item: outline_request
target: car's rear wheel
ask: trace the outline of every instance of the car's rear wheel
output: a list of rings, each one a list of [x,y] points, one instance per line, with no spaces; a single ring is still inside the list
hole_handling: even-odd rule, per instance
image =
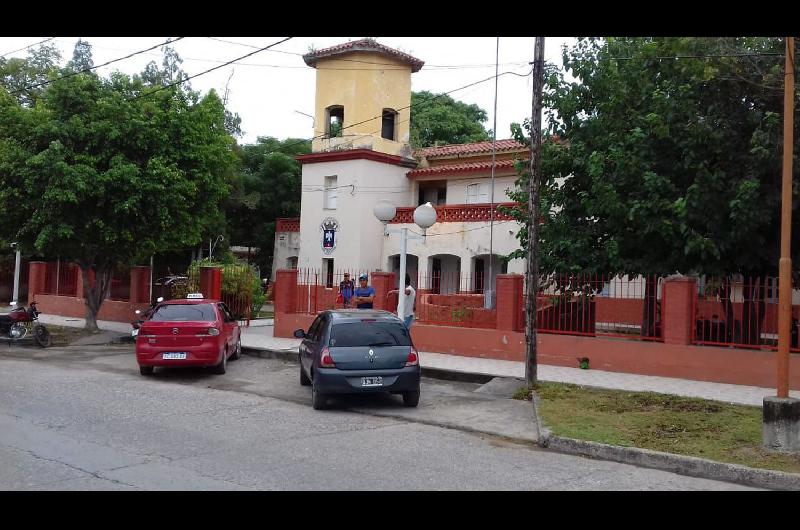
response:
[[[327,408],[327,395],[322,393],[318,391],[315,385],[312,385],[312,406],[314,410],[323,410]]]
[[[311,385],[311,381],[309,377],[306,375],[301,363],[300,368],[300,382],[301,386],[307,386]]]
[[[140,366],[140,374],[144,376],[148,376],[153,374],[154,372],[154,367],[150,366]]]
[[[213,373],[221,375],[226,373],[227,361],[228,354],[227,353],[227,349],[225,349],[222,355],[222,359],[219,364],[215,365],[213,368]]]
[[[240,337],[237,341],[234,352],[231,357],[232,360],[239,360],[241,357],[241,339]]]
[[[415,391],[403,392],[403,402],[404,406],[409,407],[417,407],[419,403],[420,397],[420,390],[418,389]]]

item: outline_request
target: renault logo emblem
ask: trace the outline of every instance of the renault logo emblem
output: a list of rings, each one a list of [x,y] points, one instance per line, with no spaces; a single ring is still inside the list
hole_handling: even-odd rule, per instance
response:
[[[374,352],[371,348],[368,352],[369,358],[369,360],[371,363],[374,362]]]
[[[172,331],[173,335],[177,335],[179,332],[178,328],[172,328]]]

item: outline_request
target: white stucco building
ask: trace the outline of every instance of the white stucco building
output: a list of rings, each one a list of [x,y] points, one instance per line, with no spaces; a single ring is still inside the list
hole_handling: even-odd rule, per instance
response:
[[[499,140],[494,147],[496,160],[492,195],[492,142],[432,147],[413,152],[408,144],[411,74],[422,67],[422,61],[367,39],[305,54],[305,63],[317,69],[315,135],[311,154],[296,157],[302,165],[302,196],[299,222],[285,218],[277,224],[273,268],[317,269],[328,284],[339,282],[341,271],[399,271],[400,236],[384,234],[384,226],[373,216],[373,207],[379,200],[388,200],[398,208],[389,228],[407,227],[416,233],[420,230],[412,221],[412,211],[420,204],[430,202],[437,209],[437,223],[427,231],[426,241],[410,240],[408,247],[408,270],[414,284],[438,293],[481,292],[494,284],[493,277],[501,273],[523,273],[525,264],[521,259],[505,263],[500,259],[520,246],[516,237],[520,225],[498,211],[497,204],[509,204],[508,190],[513,189],[517,177],[513,160],[526,158],[526,149],[512,140]]]

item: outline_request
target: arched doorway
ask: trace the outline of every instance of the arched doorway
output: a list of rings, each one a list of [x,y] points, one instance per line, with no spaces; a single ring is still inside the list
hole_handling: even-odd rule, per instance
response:
[[[417,256],[412,254],[407,254],[406,266],[407,272],[411,279],[411,283],[414,288],[417,289],[419,284],[418,273],[419,269],[418,264],[419,261]],[[404,280],[399,276],[400,266],[400,254],[395,254],[388,257],[387,270],[395,274],[400,285]]]
[[[459,256],[448,254],[439,254],[428,257],[428,276],[423,283],[426,289],[435,294],[454,294],[460,292],[466,291],[470,288],[462,282],[461,273],[461,260]]]

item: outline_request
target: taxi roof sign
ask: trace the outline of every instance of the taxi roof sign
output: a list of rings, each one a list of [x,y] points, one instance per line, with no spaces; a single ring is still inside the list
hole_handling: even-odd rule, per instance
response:
[[[202,293],[189,293],[186,298],[189,299],[203,299],[204,297]]]

